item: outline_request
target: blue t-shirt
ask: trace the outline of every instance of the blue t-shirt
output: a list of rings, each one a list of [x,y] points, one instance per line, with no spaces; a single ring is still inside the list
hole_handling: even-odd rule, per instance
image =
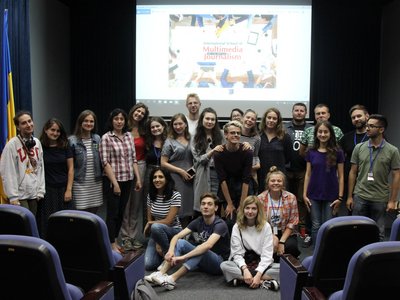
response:
[[[190,224],[186,227],[193,232],[197,232],[199,235],[200,244],[206,242],[210,236],[214,233],[219,234],[220,238],[214,245],[210,250],[221,256],[224,260],[228,259],[230,252],[230,238],[228,228],[224,220],[223,220],[216,215],[213,224],[206,224],[202,216],[201,216],[189,223]]]
[[[308,186],[307,192],[307,196],[310,200],[323,201],[333,201],[338,199],[339,193],[339,185],[337,173],[337,165],[327,167],[327,153],[320,152],[311,148],[306,155],[306,161],[311,163],[311,173],[310,180]],[[337,163],[344,163],[344,154],[342,150],[338,150],[337,153]]]

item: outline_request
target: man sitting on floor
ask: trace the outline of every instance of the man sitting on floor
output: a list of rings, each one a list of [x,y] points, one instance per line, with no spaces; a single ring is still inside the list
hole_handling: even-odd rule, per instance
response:
[[[204,193],[200,199],[200,210],[202,215],[193,221],[184,229],[172,238],[168,252],[166,253],[164,262],[160,271],[151,274],[145,277],[145,280],[161,285],[167,290],[171,290],[175,288],[177,280],[188,272],[197,269],[215,275],[223,274],[220,268],[220,263],[229,257],[230,247],[230,239],[226,223],[215,214],[218,208],[217,197],[211,193]],[[183,239],[193,232],[197,232],[199,237],[199,244],[196,246]],[[170,275],[166,274],[171,267],[182,264],[180,268],[174,273]]]

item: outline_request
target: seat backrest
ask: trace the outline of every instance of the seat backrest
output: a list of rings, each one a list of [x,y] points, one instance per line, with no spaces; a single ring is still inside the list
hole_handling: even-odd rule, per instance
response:
[[[400,241],[400,219],[398,216],[393,223],[391,229],[390,237],[390,241]]]
[[[342,299],[354,300],[357,299],[393,299],[397,298],[400,284],[398,275],[400,268],[400,241],[390,241],[375,243],[365,246],[355,253],[352,258],[348,267],[345,283],[342,295]]]
[[[309,269],[310,275],[312,279],[312,285],[316,287],[326,295],[343,288],[344,281],[349,261],[355,252],[365,245],[379,241],[379,230],[375,222],[371,219],[361,216],[347,216],[334,218],[324,223],[320,228],[318,232],[315,248],[311,263]]]
[[[24,235],[29,236],[39,237],[37,226],[36,222],[35,217],[32,212],[28,209],[17,205],[1,204],[0,207],[0,234]]]
[[[67,281],[82,288],[87,291],[100,281],[108,280],[110,277],[110,272],[115,263],[111,248],[106,225],[102,219],[98,216],[89,212],[70,210],[65,210],[54,213],[50,216],[48,222],[48,227],[47,240],[56,248],[61,260],[65,277]]]
[[[11,235],[0,235],[0,291],[2,299],[79,299],[84,295],[75,287],[67,286],[62,270],[58,255],[54,247],[47,242],[39,238],[27,236]]]

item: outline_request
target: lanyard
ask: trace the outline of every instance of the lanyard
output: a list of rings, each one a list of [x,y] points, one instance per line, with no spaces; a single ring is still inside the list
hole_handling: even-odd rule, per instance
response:
[[[273,203],[273,199],[271,197],[270,193],[268,193],[268,202],[270,203],[272,211],[271,220],[272,222],[272,216],[276,216],[276,212],[279,212],[281,205],[282,196],[280,196],[278,204],[278,207],[276,211],[275,211]],[[274,222],[274,225],[277,226],[278,224]]]
[[[354,134],[354,145],[357,145],[357,135],[355,131]],[[364,135],[361,140],[360,143],[362,143],[365,139],[367,135],[365,132]]]
[[[369,141],[368,145],[370,152],[370,165],[369,172],[372,172],[373,168],[374,161],[375,161],[379,154],[381,150],[385,140],[382,140],[382,141],[379,146],[378,149],[378,151],[374,159],[373,156],[373,148],[370,141]]]
[[[157,166],[161,165],[160,164],[160,162],[161,150],[158,150],[153,144],[153,150],[157,160]]]

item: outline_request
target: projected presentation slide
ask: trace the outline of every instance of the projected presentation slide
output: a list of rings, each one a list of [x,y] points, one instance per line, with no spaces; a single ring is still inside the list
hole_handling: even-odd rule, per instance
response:
[[[270,106],[283,107],[283,113],[295,102],[309,103],[311,42],[311,5],[262,5],[233,6],[211,5],[171,5],[137,5],[136,20],[136,100],[148,104],[151,112],[160,111],[159,115],[174,114],[185,99],[188,93],[198,93],[203,103],[203,107],[210,106],[215,108],[221,117],[229,114],[228,107],[253,108],[260,113]]]

